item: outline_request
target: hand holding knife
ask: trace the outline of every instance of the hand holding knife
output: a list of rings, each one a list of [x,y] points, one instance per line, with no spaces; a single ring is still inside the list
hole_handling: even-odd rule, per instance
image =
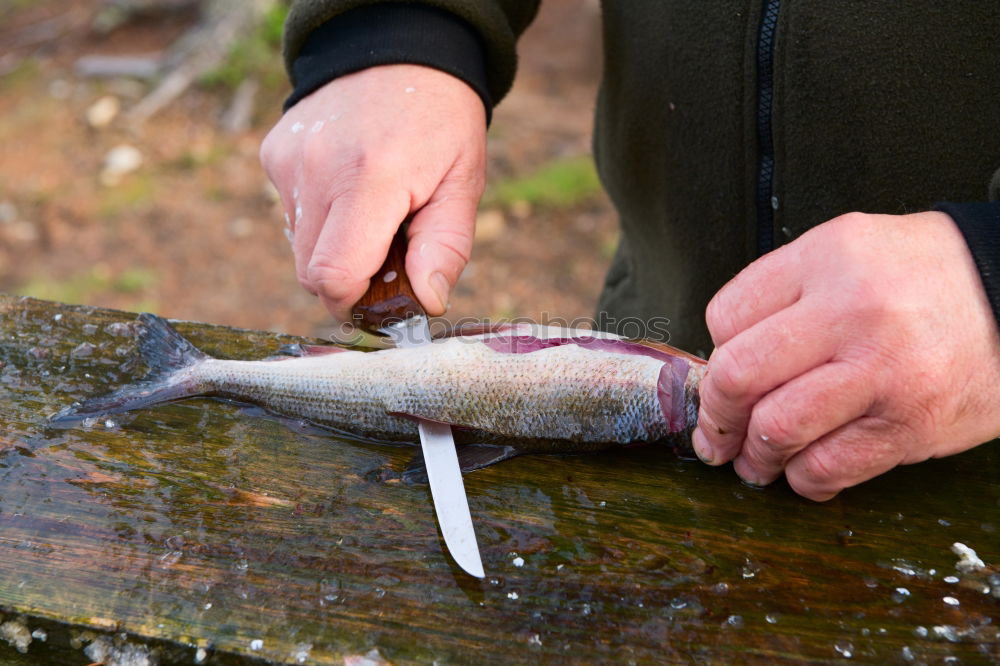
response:
[[[418,424],[421,446],[436,514],[444,540],[455,562],[470,575],[483,579],[484,572],[473,527],[451,429],[448,424],[420,420]],[[405,261],[407,246],[407,223],[403,223],[392,240],[385,262],[372,278],[368,289],[352,310],[364,329],[384,334],[392,338],[398,347],[414,347],[432,343],[427,316],[417,299],[405,271]]]

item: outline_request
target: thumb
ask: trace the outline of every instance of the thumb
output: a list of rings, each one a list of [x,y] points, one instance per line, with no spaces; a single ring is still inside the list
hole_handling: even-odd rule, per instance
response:
[[[414,215],[409,228],[409,247],[406,259],[406,271],[414,291],[427,313],[434,316],[442,315],[447,308],[449,295],[471,255],[479,193],[473,189],[446,187],[443,182],[430,202]]]

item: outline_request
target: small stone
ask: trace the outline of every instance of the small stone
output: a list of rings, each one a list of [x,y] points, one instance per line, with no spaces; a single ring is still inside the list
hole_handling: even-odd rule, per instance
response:
[[[115,96],[107,95],[99,99],[87,109],[85,116],[87,123],[93,128],[98,129],[102,129],[106,127],[111,123],[121,110],[121,104],[119,99]]]
[[[105,333],[117,337],[130,337],[132,334],[132,328],[128,323],[122,322],[115,322],[107,325],[104,329]]]
[[[144,160],[142,154],[136,147],[126,144],[122,144],[110,150],[105,156],[104,163],[100,175],[100,181],[103,185],[111,186],[119,184],[124,176],[138,169]]]
[[[60,100],[68,99],[72,93],[72,85],[64,79],[54,79],[49,85],[48,91],[50,96],[55,99]]]
[[[74,359],[85,358],[90,357],[97,347],[93,344],[88,342],[83,342],[72,350],[70,353],[70,357]]]
[[[476,220],[476,228],[475,232],[476,240],[482,242],[490,242],[498,239],[503,235],[506,225],[504,215],[500,210],[494,209],[487,209],[478,214]]]
[[[0,224],[8,224],[14,222],[18,217],[18,212],[16,206],[10,201],[5,200],[0,202]]]
[[[40,236],[37,225],[32,222],[23,220],[19,220],[4,225],[3,234],[11,241],[21,243],[32,243],[38,240]]]
[[[519,199],[514,201],[510,205],[510,211],[517,219],[524,219],[530,216],[532,211],[532,207],[529,201]]]
[[[231,221],[228,226],[228,230],[231,237],[240,239],[250,237],[253,233],[254,229],[254,225],[252,220],[246,217],[238,217]]]

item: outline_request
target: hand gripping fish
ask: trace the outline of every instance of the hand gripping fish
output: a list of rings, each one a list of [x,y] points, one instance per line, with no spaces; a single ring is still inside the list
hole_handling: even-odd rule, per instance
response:
[[[418,441],[417,418],[453,425],[463,472],[480,468],[523,453],[574,453],[664,441],[684,451],[690,451],[690,434],[696,423],[698,408],[698,384],[704,373],[705,361],[663,344],[628,340],[604,333],[561,328],[512,325],[444,338],[422,347],[362,352],[334,346],[303,347],[301,356],[249,361],[215,359],[200,351],[161,318],[147,313],[139,316],[138,348],[151,372],[142,380],[101,396],[74,403],[52,418],[62,422],[123,412],[195,396],[216,396],[255,404],[274,412],[374,441]]]

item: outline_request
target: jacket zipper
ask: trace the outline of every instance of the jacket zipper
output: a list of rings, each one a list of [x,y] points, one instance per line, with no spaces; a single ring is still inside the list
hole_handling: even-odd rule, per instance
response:
[[[774,213],[778,202],[774,192],[774,151],[772,131],[772,120],[774,89],[773,81],[774,45],[780,0],[765,0],[759,31],[757,47],[757,114],[756,123],[758,143],[758,170],[756,203],[757,213],[757,245],[758,257],[774,249]]]

